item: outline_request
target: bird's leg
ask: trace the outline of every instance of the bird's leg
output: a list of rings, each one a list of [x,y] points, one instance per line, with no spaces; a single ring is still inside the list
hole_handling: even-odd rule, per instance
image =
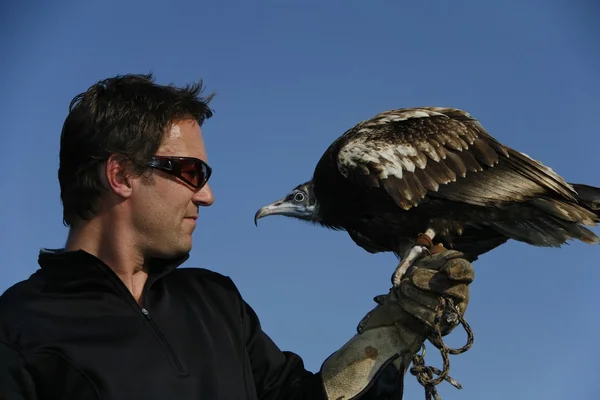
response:
[[[435,232],[431,229],[429,229],[423,234],[419,234],[416,241],[416,245],[409,249],[404,255],[401,262],[396,268],[392,276],[392,283],[394,287],[398,287],[403,276],[414,261],[421,257],[424,254],[430,254],[431,250],[434,246],[432,241],[435,236]]]
[[[403,276],[414,261],[420,257],[423,253],[428,251],[426,247],[419,245],[415,245],[404,255],[400,264],[396,268],[392,277],[392,283],[394,287],[399,287],[400,283]]]

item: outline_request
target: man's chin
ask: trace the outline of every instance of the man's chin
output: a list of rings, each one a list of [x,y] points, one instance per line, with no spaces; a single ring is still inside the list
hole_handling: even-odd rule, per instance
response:
[[[186,256],[192,249],[192,245],[191,234],[190,236],[172,246],[167,247],[165,246],[158,248],[153,252],[152,257],[166,260],[177,259]]]

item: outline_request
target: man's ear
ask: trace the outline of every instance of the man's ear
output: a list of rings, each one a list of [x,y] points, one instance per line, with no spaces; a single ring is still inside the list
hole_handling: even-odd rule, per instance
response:
[[[110,190],[117,195],[124,198],[130,197],[132,193],[131,177],[129,173],[129,167],[130,169],[129,161],[124,157],[112,154],[106,161],[104,169],[106,182],[105,183]]]

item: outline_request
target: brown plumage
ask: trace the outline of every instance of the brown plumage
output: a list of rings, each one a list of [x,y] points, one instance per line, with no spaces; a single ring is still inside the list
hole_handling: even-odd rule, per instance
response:
[[[421,107],[386,111],[356,125],[333,142],[318,161],[312,180],[296,187],[288,196],[258,211],[257,218],[267,215],[280,214],[313,222],[334,229],[345,229],[356,243],[369,252],[391,251],[402,256],[414,245],[417,235],[431,228],[435,234],[435,242],[463,252],[470,261],[511,239],[537,246],[559,246],[572,238],[588,243],[600,243],[600,239],[583,225],[594,226],[600,221],[600,189],[591,186],[570,184],[549,168],[525,155],[502,144],[487,133],[480,123],[467,112],[455,108]]]

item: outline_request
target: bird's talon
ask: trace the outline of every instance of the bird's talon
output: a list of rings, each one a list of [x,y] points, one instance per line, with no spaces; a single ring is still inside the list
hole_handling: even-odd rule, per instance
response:
[[[417,236],[416,244],[428,248],[430,248],[434,246],[434,244],[431,237],[425,233],[419,233]]]
[[[429,252],[430,255],[442,253],[447,250],[446,249],[442,243],[438,243],[438,244],[429,249],[428,248]]]
[[[428,247],[421,245],[414,245],[410,250],[403,258],[401,262],[397,267],[392,277],[392,281],[393,287],[397,287],[400,285],[402,278],[407,271],[413,264],[417,260],[424,256],[432,254],[431,253]]]

